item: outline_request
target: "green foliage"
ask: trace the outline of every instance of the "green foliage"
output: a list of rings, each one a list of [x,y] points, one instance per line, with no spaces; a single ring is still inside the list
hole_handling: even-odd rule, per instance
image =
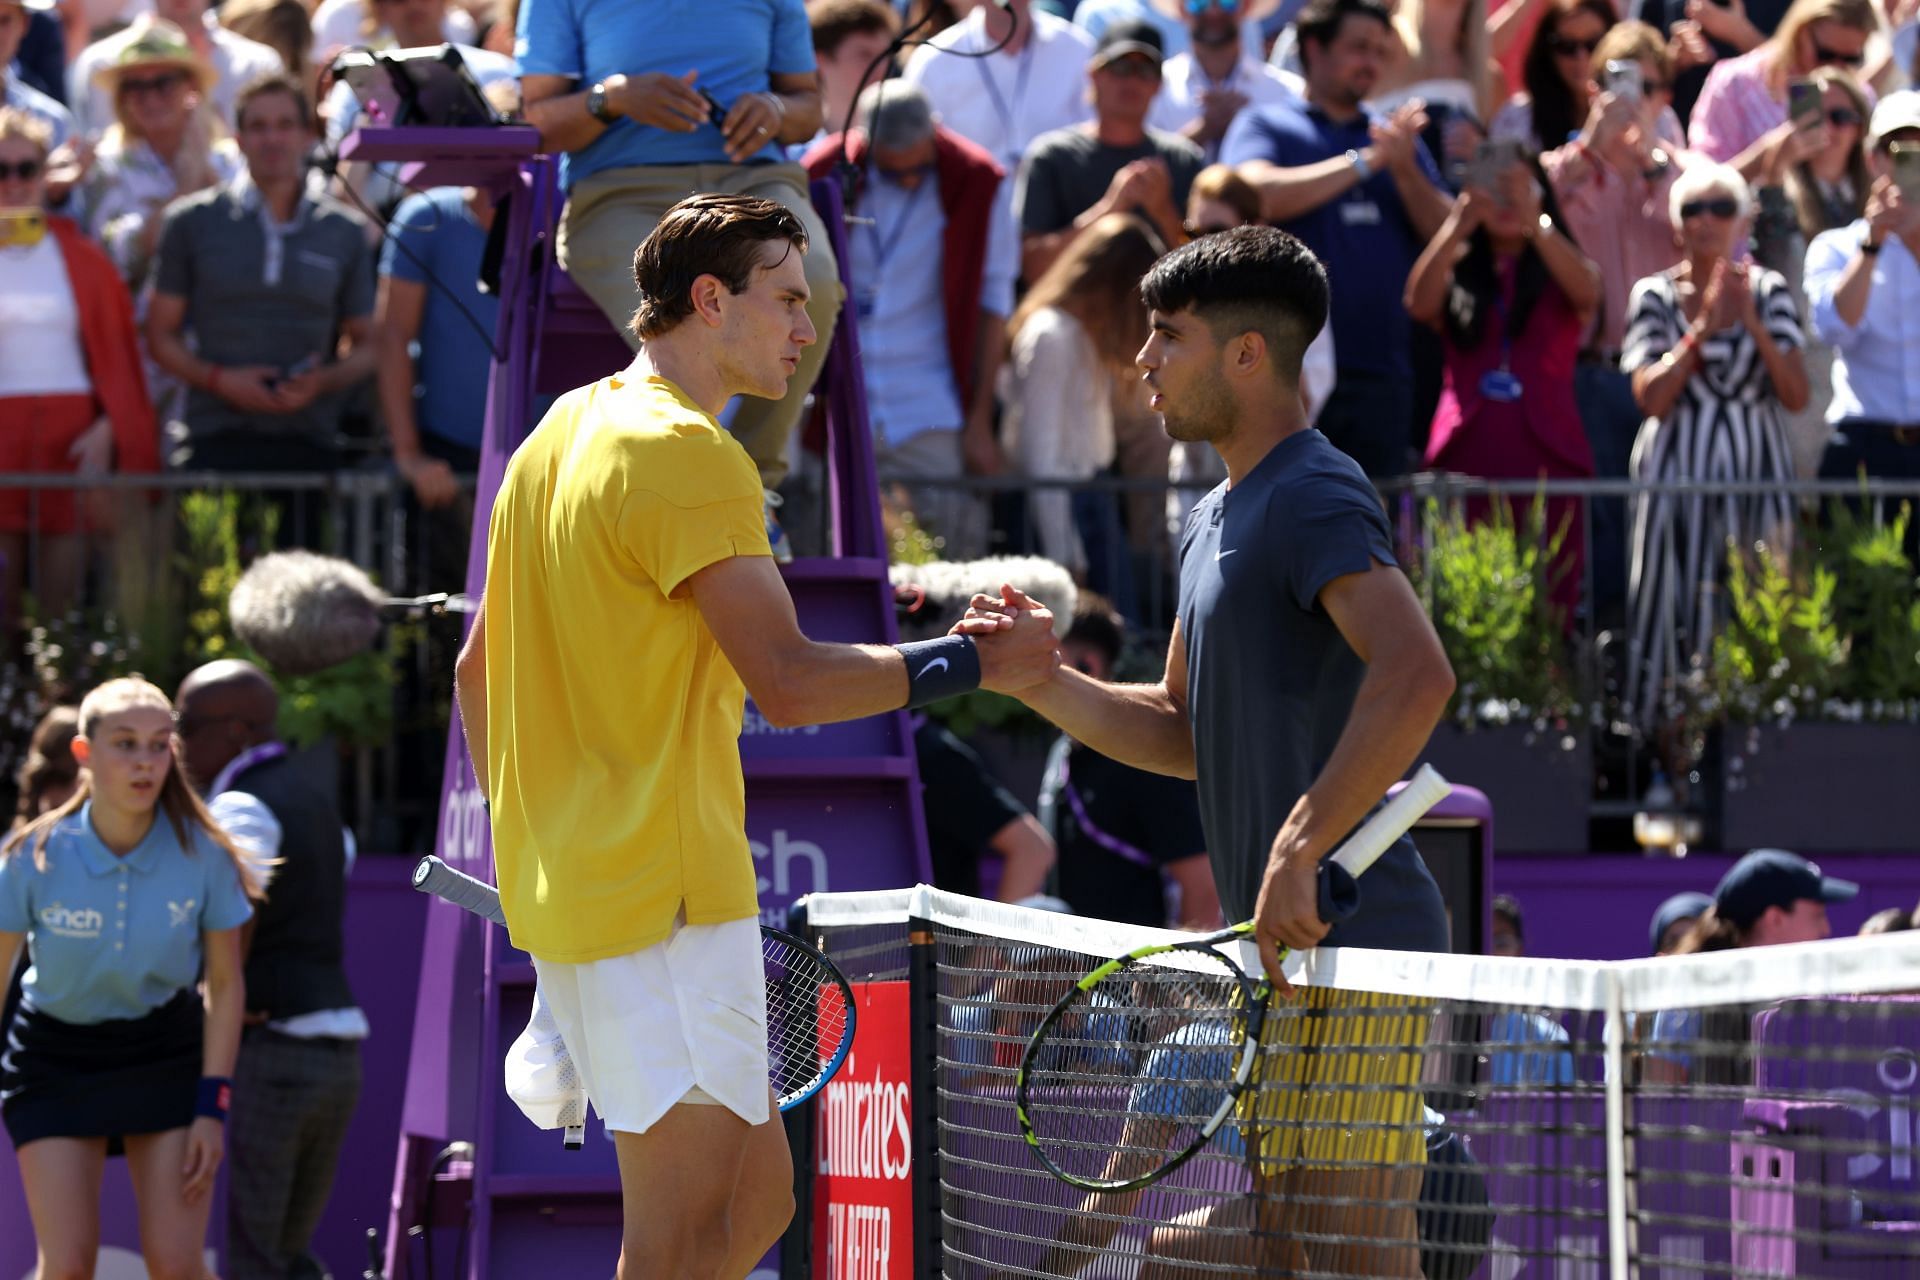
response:
[[[1726,581],[1729,616],[1713,644],[1712,681],[1724,711],[1733,718],[1746,721],[1816,710],[1840,689],[1848,658],[1848,643],[1835,618],[1836,573],[1824,564],[1798,570],[1770,547],[1760,543],[1750,557],[1730,543]]]
[[[1893,519],[1883,524],[1860,518],[1848,505],[1835,503],[1818,554],[1821,561],[1831,567],[1836,579],[1833,603],[1836,624],[1849,641],[1844,697],[1873,706],[1920,701],[1920,584],[1904,546],[1912,515],[1910,504],[1903,504]]]
[[[943,542],[920,525],[910,509],[901,506],[890,508],[882,513],[889,546],[889,562],[894,564],[917,565],[932,563],[942,559]]]
[[[1508,502],[1493,501],[1488,518],[1470,524],[1460,506],[1431,500],[1426,507],[1424,555],[1415,566],[1414,579],[1455,672],[1458,687],[1448,715],[1462,721],[1559,718],[1573,712],[1577,698],[1568,658],[1569,643],[1564,612],[1550,597],[1557,563],[1567,532],[1567,523],[1545,538],[1545,499],[1535,498],[1522,528],[1517,529]]]

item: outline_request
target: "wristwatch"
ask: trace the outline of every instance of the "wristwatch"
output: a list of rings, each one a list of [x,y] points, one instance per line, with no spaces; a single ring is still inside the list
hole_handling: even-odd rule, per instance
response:
[[[1880,252],[1883,245],[1874,241],[1871,230],[1863,230],[1858,237],[1858,247],[1861,253],[1867,256],[1875,256]]]
[[[1360,182],[1366,182],[1373,174],[1373,169],[1361,151],[1349,149],[1345,154],[1345,158],[1352,167]]]
[[[610,110],[608,106],[606,86],[604,82],[596,82],[589,90],[586,97],[586,109],[594,118],[605,124],[612,124],[619,118],[617,113]]]

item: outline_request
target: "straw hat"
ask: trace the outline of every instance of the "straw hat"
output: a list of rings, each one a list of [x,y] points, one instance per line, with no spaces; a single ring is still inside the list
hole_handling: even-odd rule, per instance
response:
[[[99,70],[95,76],[95,83],[110,92],[116,91],[122,78],[130,74],[163,69],[176,69],[188,75],[202,95],[210,90],[215,80],[214,70],[194,52],[180,28],[169,22],[157,19],[135,28],[132,41],[123,47],[113,61]]]

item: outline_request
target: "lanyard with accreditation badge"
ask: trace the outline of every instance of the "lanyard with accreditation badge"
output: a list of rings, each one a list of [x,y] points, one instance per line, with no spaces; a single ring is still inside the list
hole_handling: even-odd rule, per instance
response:
[[[1013,94],[1010,102],[1003,94],[987,64],[995,59],[982,57],[973,59],[976,70],[989,97],[1002,127],[1005,158],[1010,158],[1012,167],[1017,165],[1024,147],[1016,143],[1016,123],[1024,112],[1035,42],[1031,33],[1018,58]]]
[[[907,190],[904,205],[890,227],[883,233],[877,216],[868,220],[864,227],[872,242],[874,263],[871,280],[856,293],[856,315],[863,321],[873,318],[880,284],[886,277],[888,264],[912,221],[919,198],[928,184],[930,175],[925,175],[918,184]]]

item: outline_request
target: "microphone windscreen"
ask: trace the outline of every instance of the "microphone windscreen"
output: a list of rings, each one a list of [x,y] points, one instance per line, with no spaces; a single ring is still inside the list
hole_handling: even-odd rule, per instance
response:
[[[285,675],[311,674],[345,662],[371,648],[380,630],[382,595],[365,573],[348,561],[298,550],[268,554],[257,559],[240,578],[229,596],[229,615],[236,635],[278,673]]]

